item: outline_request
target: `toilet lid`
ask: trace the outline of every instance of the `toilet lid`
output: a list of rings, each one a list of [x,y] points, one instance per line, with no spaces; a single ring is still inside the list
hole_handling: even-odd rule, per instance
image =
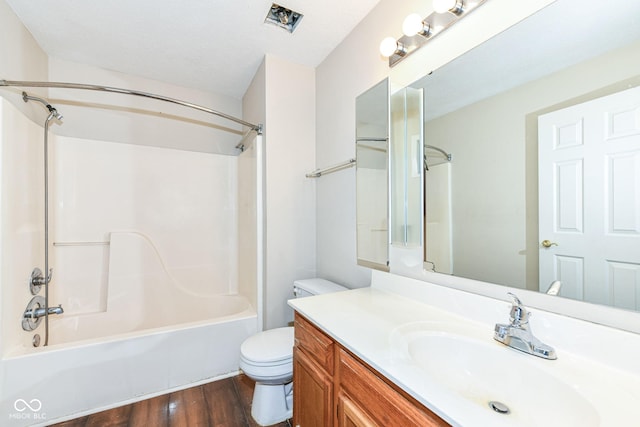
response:
[[[292,357],[294,342],[294,327],[285,327],[264,331],[252,336],[243,342],[241,346],[241,355],[247,360],[258,362],[275,362],[293,358]]]

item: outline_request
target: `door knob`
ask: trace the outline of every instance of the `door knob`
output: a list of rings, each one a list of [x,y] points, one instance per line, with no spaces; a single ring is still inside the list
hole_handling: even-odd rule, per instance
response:
[[[542,246],[546,248],[548,248],[552,246],[558,246],[558,244],[549,240],[543,240],[541,243]]]

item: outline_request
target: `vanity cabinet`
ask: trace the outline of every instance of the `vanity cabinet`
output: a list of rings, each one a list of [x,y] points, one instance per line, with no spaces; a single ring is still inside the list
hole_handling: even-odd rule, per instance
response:
[[[295,385],[293,389],[294,413],[294,426],[307,427],[324,427],[333,425],[333,405],[334,387],[333,383],[334,363],[334,341],[316,328],[304,318],[296,314],[295,321],[295,336],[293,358],[293,372]]]
[[[355,427],[419,426],[423,427],[444,426],[449,425],[421,404],[388,381],[380,374],[342,347],[296,312],[295,319],[294,373],[294,405],[293,420],[296,427],[322,426]]]

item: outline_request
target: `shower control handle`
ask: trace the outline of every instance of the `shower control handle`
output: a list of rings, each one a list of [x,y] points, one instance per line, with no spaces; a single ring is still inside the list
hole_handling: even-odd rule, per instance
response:
[[[43,272],[37,267],[33,269],[31,274],[29,284],[32,295],[37,295],[43,285],[48,285],[52,278],[53,272],[53,268],[50,268],[48,276],[45,279]]]
[[[48,276],[45,279],[44,275],[40,269],[39,268],[35,268],[32,273],[31,278],[31,284],[36,286],[40,286],[48,284],[51,281],[53,268],[51,268],[50,267]]]

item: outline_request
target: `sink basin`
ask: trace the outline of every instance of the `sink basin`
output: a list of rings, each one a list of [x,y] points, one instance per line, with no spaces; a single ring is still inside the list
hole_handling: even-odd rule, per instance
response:
[[[432,322],[421,322],[395,331],[392,338],[403,359],[416,366],[424,381],[429,381],[431,387],[442,388],[437,392],[447,394],[458,403],[458,408],[462,410],[461,406],[470,405],[476,410],[485,411],[496,423],[513,425],[532,426],[552,425],[589,427],[601,425],[598,412],[579,392],[576,386],[564,382],[540,367],[540,363],[556,363],[548,360],[535,360],[532,356],[520,353],[494,341],[489,333],[485,339],[476,335],[463,326],[454,323]]]

